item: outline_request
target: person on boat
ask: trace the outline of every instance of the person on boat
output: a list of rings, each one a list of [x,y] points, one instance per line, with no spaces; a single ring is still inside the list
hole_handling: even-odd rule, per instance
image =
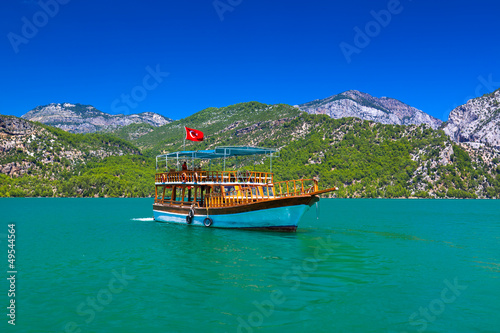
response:
[[[187,165],[185,161],[182,165],[182,169],[183,171],[187,170]]]

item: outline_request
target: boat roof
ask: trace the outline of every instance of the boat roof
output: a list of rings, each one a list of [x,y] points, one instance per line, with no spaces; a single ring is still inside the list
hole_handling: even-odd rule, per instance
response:
[[[259,155],[268,154],[279,155],[278,150],[269,148],[246,146],[225,146],[221,147],[217,147],[212,150],[186,151],[182,151],[174,152],[157,156],[157,158],[178,158],[207,159],[224,158],[240,156]]]

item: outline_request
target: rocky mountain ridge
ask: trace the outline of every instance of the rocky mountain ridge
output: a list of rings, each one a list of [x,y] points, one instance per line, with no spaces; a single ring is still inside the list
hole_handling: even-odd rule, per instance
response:
[[[492,93],[481,97],[469,100],[466,104],[460,106],[451,111],[449,118],[444,128],[445,133],[448,134],[453,141],[463,143],[469,143],[472,147],[486,145],[500,150],[500,88]]]
[[[63,103],[53,103],[43,106],[39,106],[20,117],[34,122],[38,122],[59,128],[71,133],[92,133],[100,131],[111,131],[132,124],[144,123],[156,127],[163,126],[173,120],[152,112],[127,115],[120,114],[116,115],[108,114],[98,110],[94,107],[90,105]]]
[[[373,121],[384,124],[405,125],[416,125],[425,124],[430,126],[431,128],[436,129],[442,124],[442,121],[429,115],[424,112],[392,98],[384,97],[378,98],[356,90],[350,90],[327,98],[314,101],[299,105],[300,110],[313,114],[325,114],[333,118],[338,119],[346,117],[355,117],[360,119]]]
[[[500,154],[487,148],[472,151],[469,146],[457,145],[441,130],[434,130],[428,124],[414,125],[388,125],[364,120],[354,117],[334,119],[325,115],[312,115],[287,105],[271,106],[258,103],[244,103],[221,108],[206,109],[186,118],[156,129],[133,142],[141,147],[156,152],[170,152],[184,149],[182,143],[184,134],[181,123],[204,131],[207,139],[203,142],[186,142],[186,150],[212,149],[216,146],[239,145],[249,145],[281,148],[281,157],[272,163],[278,180],[319,176],[325,186],[336,186],[340,190],[335,194],[340,197],[410,197],[433,198],[492,198],[500,196]],[[257,165],[264,165],[265,161],[257,161]]]
[[[66,170],[70,170],[79,163],[85,163],[87,159],[95,157],[100,159],[112,156],[118,156],[132,154],[139,154],[138,150],[126,141],[103,134],[93,134],[95,137],[70,137],[73,135],[54,128],[37,124],[21,118],[0,115],[0,174],[16,177],[26,174],[38,174],[46,166],[50,166],[51,172],[48,176],[55,178],[57,173]]]
[[[268,105],[256,102],[250,102],[219,108],[205,109],[184,119],[153,129],[148,133],[139,137],[130,137],[140,129],[124,127],[123,138],[128,138],[133,144],[110,134],[95,133],[87,134],[73,134],[50,126],[33,123],[19,118],[0,116],[0,196],[152,196],[155,154],[183,149],[184,125],[205,131],[206,140],[202,142],[186,142],[186,150],[211,149],[215,146],[242,145],[266,146],[280,149],[280,157],[273,161],[275,180],[320,178],[322,187],[338,187],[337,197],[394,198],[408,197],[433,198],[500,198],[500,153],[485,145],[474,149],[462,143],[456,144],[441,130],[434,130],[428,124],[406,126],[376,123],[353,117],[334,119],[326,115],[311,115],[289,105]],[[255,168],[260,171],[268,171],[268,160],[241,159],[226,161],[226,167],[234,169]],[[136,145],[142,148],[142,157]],[[213,168],[221,167],[212,163]]]

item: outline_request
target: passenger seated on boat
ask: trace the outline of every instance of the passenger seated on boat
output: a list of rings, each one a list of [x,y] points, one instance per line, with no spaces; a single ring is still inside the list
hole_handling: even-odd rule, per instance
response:
[[[182,165],[182,169],[183,171],[187,170],[187,165],[185,161]]]

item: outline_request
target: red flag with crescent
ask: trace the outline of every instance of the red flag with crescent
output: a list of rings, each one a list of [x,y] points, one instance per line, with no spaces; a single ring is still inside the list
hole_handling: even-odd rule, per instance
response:
[[[204,139],[204,133],[198,130],[185,127],[186,131],[186,140],[197,141],[203,141]]]

